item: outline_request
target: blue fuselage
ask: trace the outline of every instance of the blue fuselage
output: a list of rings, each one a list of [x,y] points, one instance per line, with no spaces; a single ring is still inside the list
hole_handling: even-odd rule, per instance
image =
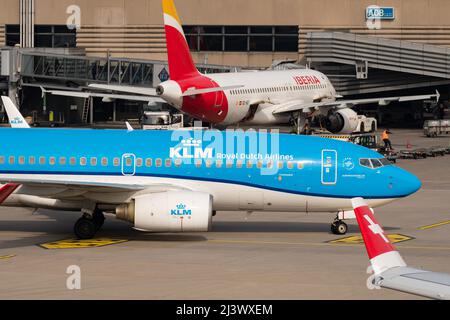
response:
[[[204,181],[224,183],[292,194],[331,198],[345,198],[388,199],[405,197],[417,191],[422,184],[415,176],[402,169],[387,163],[383,156],[366,148],[349,143],[315,137],[282,134],[276,135],[262,133],[191,131],[143,131],[64,129],[0,129],[0,173],[4,182],[8,176],[31,175],[47,180],[56,175],[66,175],[69,182],[73,176],[156,177],[198,181],[199,185]]]

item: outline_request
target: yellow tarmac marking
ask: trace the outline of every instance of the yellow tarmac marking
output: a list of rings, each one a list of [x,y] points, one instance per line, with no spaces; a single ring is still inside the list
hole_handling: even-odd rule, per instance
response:
[[[438,227],[445,225],[450,224],[450,220],[446,220],[448,221],[443,221],[435,224],[419,227],[418,230],[426,230]]]
[[[39,246],[46,249],[74,249],[87,248],[102,247],[122,243],[126,242],[129,240],[119,239],[91,239],[87,240],[67,239],[68,240],[63,240],[52,242],[41,244]]]
[[[333,244],[361,244],[365,243],[361,235],[354,235],[356,236],[351,236],[334,240],[328,242],[328,243]],[[407,241],[415,238],[400,234],[389,234],[388,237],[390,239],[391,243],[397,243]]]
[[[0,260],[5,260],[10,259],[15,257],[17,255],[11,254],[13,255],[8,255],[0,256]]]
[[[209,243],[218,244],[226,244],[249,245],[286,245],[307,246],[326,247],[332,246],[336,247],[337,245],[343,247],[360,247],[362,243],[331,243],[327,242],[323,243],[301,242],[294,242],[272,241],[246,240],[229,240],[214,239],[206,241]],[[436,246],[424,246],[416,245],[418,246],[406,245],[402,245],[398,248],[405,249],[411,249],[418,250],[416,249],[450,251],[450,247]]]

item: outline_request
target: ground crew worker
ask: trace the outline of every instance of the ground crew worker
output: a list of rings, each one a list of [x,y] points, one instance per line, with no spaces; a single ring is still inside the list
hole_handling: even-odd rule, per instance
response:
[[[393,150],[393,148],[390,139],[389,140],[389,135],[392,134],[389,130],[390,129],[386,129],[382,134],[382,139],[385,144],[385,149],[388,150]]]

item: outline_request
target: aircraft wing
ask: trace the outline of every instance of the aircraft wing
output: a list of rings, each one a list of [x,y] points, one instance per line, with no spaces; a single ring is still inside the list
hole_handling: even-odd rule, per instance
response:
[[[28,124],[10,98],[6,96],[2,96],[1,98],[7,114],[8,116],[9,122],[12,128],[30,128],[29,124]]]
[[[145,190],[154,192],[158,192],[180,190],[185,190],[187,189],[176,185],[161,183],[144,184],[138,183],[132,184],[118,181],[117,177],[103,177],[101,181],[94,181],[91,179],[85,179],[84,177],[72,176],[70,181],[65,175],[48,176],[24,175],[0,174],[0,183],[4,183],[8,185],[22,185],[29,188],[41,188],[43,193],[46,193],[45,188],[50,189],[54,188],[58,189],[63,188],[89,191],[94,192],[121,192],[140,191]]]
[[[109,91],[123,92],[125,93],[142,95],[147,96],[158,97],[157,93],[155,88],[138,87],[134,86],[116,85],[91,84],[90,83],[89,87],[102,90]]]
[[[450,300],[450,275],[446,274],[405,267],[400,267],[400,268],[389,270],[385,272],[376,279],[374,284],[381,287],[417,295],[440,300]]]
[[[383,229],[375,218],[372,212],[363,199],[355,197],[352,201],[356,218],[361,230],[362,235],[370,261],[374,271],[375,278],[373,284],[377,286],[382,287],[435,299],[446,300],[450,300],[450,274],[437,273],[408,267],[402,258],[399,253],[391,243]]]
[[[151,96],[134,95],[118,94],[99,93],[89,92],[68,91],[58,90],[46,90],[42,89],[43,93],[48,93],[54,95],[74,97],[83,98],[95,97],[107,99],[115,99],[124,100],[141,101],[150,103],[153,102],[164,102],[164,100],[160,98]]]
[[[431,99],[439,100],[440,94],[436,90],[436,94],[425,95],[407,96],[396,97],[378,98],[343,100],[308,103],[303,103],[303,101],[295,100],[279,104],[279,107],[272,113],[277,114],[299,112],[307,113],[320,110],[325,115],[329,109],[340,109],[351,108],[358,105],[377,103],[381,106],[385,106],[392,102],[398,102],[417,101]]]

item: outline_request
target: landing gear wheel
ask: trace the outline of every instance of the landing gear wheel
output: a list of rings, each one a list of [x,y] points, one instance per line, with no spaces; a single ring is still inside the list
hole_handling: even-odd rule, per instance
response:
[[[96,210],[93,215],[93,217],[92,219],[97,229],[97,231],[100,230],[104,223],[105,219],[103,212],[99,211]]]
[[[88,218],[82,217],[75,223],[74,228],[74,232],[77,238],[81,240],[90,239],[92,239],[95,235],[97,231],[97,227],[93,220]]]
[[[332,233],[338,235],[344,235],[346,234],[348,230],[348,226],[345,222],[341,221],[336,221],[332,223],[331,228]]]

